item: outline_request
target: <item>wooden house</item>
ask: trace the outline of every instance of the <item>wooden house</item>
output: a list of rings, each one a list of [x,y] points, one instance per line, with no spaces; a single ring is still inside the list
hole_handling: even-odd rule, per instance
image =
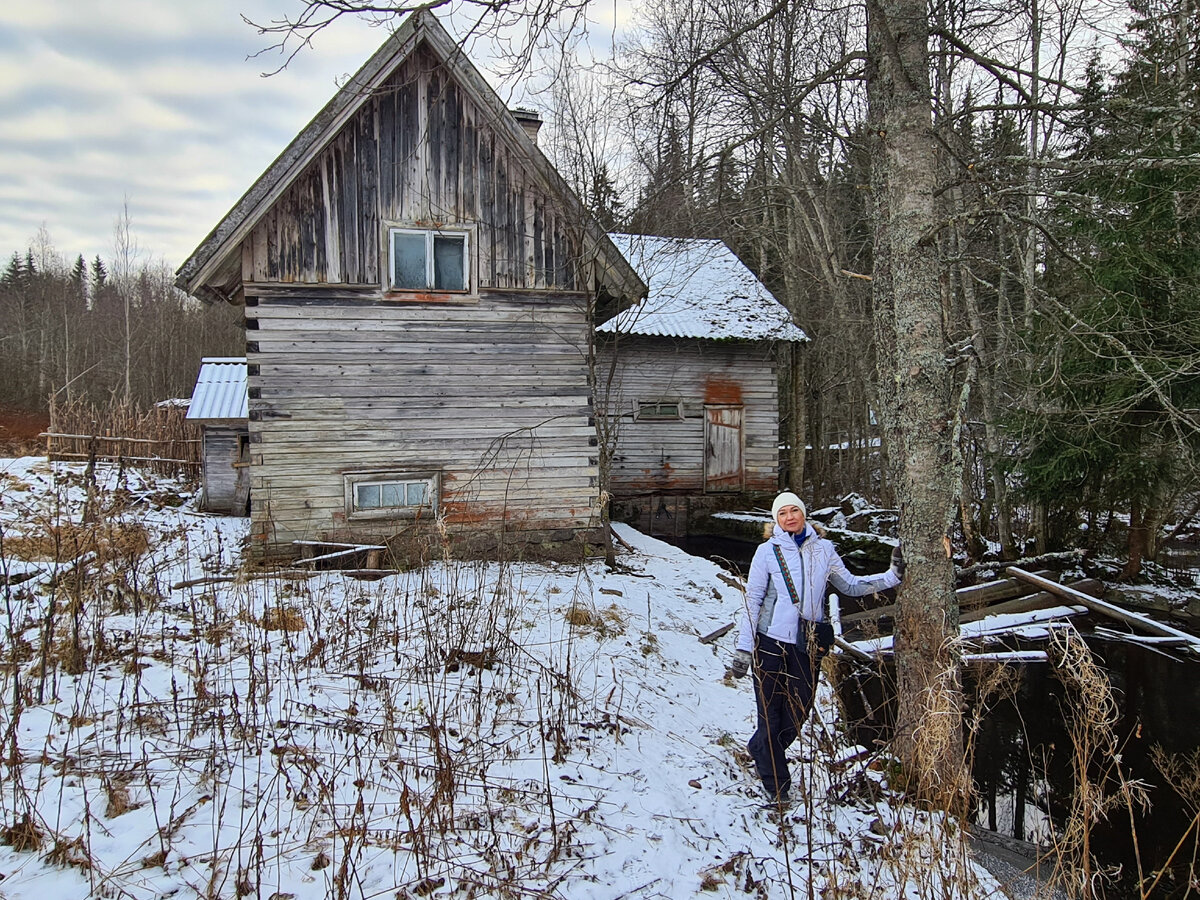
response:
[[[195,296],[245,306],[252,534],[260,550],[288,552],[295,541],[368,542],[446,535],[457,553],[513,542],[556,550],[597,539],[600,521],[597,440],[588,364],[592,318],[609,316],[644,295],[644,285],[513,116],[430,12],[413,13],[243,196],[177,272],[177,285]]]
[[[246,515],[250,491],[248,410],[246,378],[247,367],[245,358],[214,358],[204,358],[190,401],[186,418],[199,424],[201,431],[201,483],[200,508],[207,511]]]
[[[598,379],[605,424],[602,435],[611,455],[609,487],[614,503],[614,518],[627,518],[655,533],[685,534],[692,512],[722,505],[724,498],[743,503],[746,494],[779,489],[779,415],[777,362],[780,349],[808,339],[785,308],[722,241],[632,235],[610,235],[649,288],[645,299],[599,326]]]

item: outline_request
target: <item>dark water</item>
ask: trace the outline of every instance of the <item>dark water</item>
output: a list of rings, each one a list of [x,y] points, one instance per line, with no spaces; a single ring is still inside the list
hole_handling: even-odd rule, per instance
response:
[[[709,559],[744,578],[747,574],[757,543],[733,538],[705,535],[690,535],[685,537],[671,538],[658,536],[659,539],[679,547],[692,556]]]
[[[1139,852],[1143,876],[1165,866],[1196,815],[1155,762],[1154,748],[1174,759],[1194,778],[1200,741],[1200,662],[1126,643],[1085,635],[1085,639],[1110,680],[1119,713],[1115,726],[1116,753],[1100,752],[1091,760],[1090,778],[1107,780],[1107,789],[1115,792],[1117,775],[1143,782],[1148,791],[1149,808],[1122,803],[1115,806],[1093,832],[1093,849],[1101,864],[1122,866],[1122,880],[1109,896],[1140,896],[1136,889]],[[1048,664],[1026,664],[1020,668],[1020,682],[1015,697],[998,702],[983,718],[975,752],[974,771],[979,797],[978,823],[1020,839],[1044,843],[1054,831],[1061,831],[1071,804],[1074,783],[1071,697]],[[1193,830],[1174,859],[1171,877],[1163,877],[1154,893],[1155,897],[1183,896],[1193,868],[1191,862],[1197,846]]]
[[[1155,762],[1153,747],[1180,763],[1184,772],[1200,781],[1200,661],[1172,650],[1161,650],[1084,633],[1085,640],[1110,682],[1119,715],[1113,729],[1118,741],[1116,753],[1096,753],[1089,768],[1090,776],[1115,791],[1115,774],[1145,784],[1150,806],[1116,804],[1091,833],[1092,853],[1101,866],[1122,868],[1119,880],[1105,889],[1105,897],[1142,897],[1138,889],[1138,854],[1146,886],[1170,859],[1170,868],[1149,896],[1157,898],[1183,898],[1200,868],[1193,863],[1200,851],[1196,828],[1188,831],[1200,809],[1200,782],[1193,787],[1190,807]],[[1016,680],[1006,695],[990,698],[974,742],[973,773],[977,788],[976,823],[1005,835],[1040,844],[1048,843],[1066,824],[1075,788],[1070,694],[1047,663],[1027,663],[1015,668]],[[842,699],[863,745],[887,736],[893,692],[889,672],[859,674],[842,680]],[[711,558],[745,575],[755,544],[718,538],[692,538],[679,544],[692,554]],[[976,686],[969,670],[964,683],[972,703]]]

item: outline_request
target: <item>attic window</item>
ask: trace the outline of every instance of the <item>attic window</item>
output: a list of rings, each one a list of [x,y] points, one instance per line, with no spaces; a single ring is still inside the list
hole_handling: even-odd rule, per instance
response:
[[[636,420],[660,421],[681,420],[683,416],[682,404],[678,401],[658,400],[654,401],[638,401],[636,415]]]
[[[453,231],[392,228],[389,232],[390,287],[395,290],[466,292],[470,291],[469,246],[468,233],[464,231]]]
[[[344,475],[346,510],[349,519],[408,519],[435,512],[437,503],[438,477],[436,473],[399,473],[390,472],[386,473],[357,473]]]

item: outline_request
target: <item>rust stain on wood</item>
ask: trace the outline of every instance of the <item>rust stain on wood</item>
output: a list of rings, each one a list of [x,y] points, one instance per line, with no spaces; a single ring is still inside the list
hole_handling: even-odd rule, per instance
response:
[[[741,383],[714,377],[708,377],[705,383],[705,404],[724,404],[739,405],[743,403],[743,392]]]

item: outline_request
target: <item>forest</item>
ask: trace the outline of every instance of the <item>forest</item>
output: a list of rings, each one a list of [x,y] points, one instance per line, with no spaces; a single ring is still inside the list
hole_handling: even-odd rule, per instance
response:
[[[1194,6],[1174,0],[1137,0],[1124,6],[1071,0],[1058,3],[928,4],[928,67],[932,209],[916,243],[930,252],[941,331],[925,337],[950,372],[944,398],[951,410],[954,525],[971,560],[996,546],[1005,559],[1114,538],[1126,544],[1128,577],[1157,555],[1166,523],[1182,529],[1197,511],[1195,456],[1200,404],[1200,295],[1197,291],[1200,196],[1197,42],[1200,16]],[[552,86],[553,157],[605,223],[620,230],[723,238],[763,278],[813,340],[792,362],[783,427],[793,485],[806,484],[819,503],[858,488],[889,502],[895,474],[878,464],[879,416],[889,378],[877,374],[886,344],[878,330],[882,168],[890,166],[870,85],[881,80],[879,56],[871,47],[869,20],[901,15],[897,8],[658,0],[644,11],[637,37],[608,69],[568,65]]]
[[[54,245],[44,225],[23,251],[13,250],[0,276],[0,409],[45,413],[51,404],[78,401],[100,406],[115,402],[143,409],[163,400],[190,397],[203,355],[237,356],[245,353],[240,310],[201,303],[175,289],[173,268],[165,262],[148,260],[136,252],[127,209],[116,217],[114,251],[107,261],[98,254],[89,262],[78,253],[70,263]]]

